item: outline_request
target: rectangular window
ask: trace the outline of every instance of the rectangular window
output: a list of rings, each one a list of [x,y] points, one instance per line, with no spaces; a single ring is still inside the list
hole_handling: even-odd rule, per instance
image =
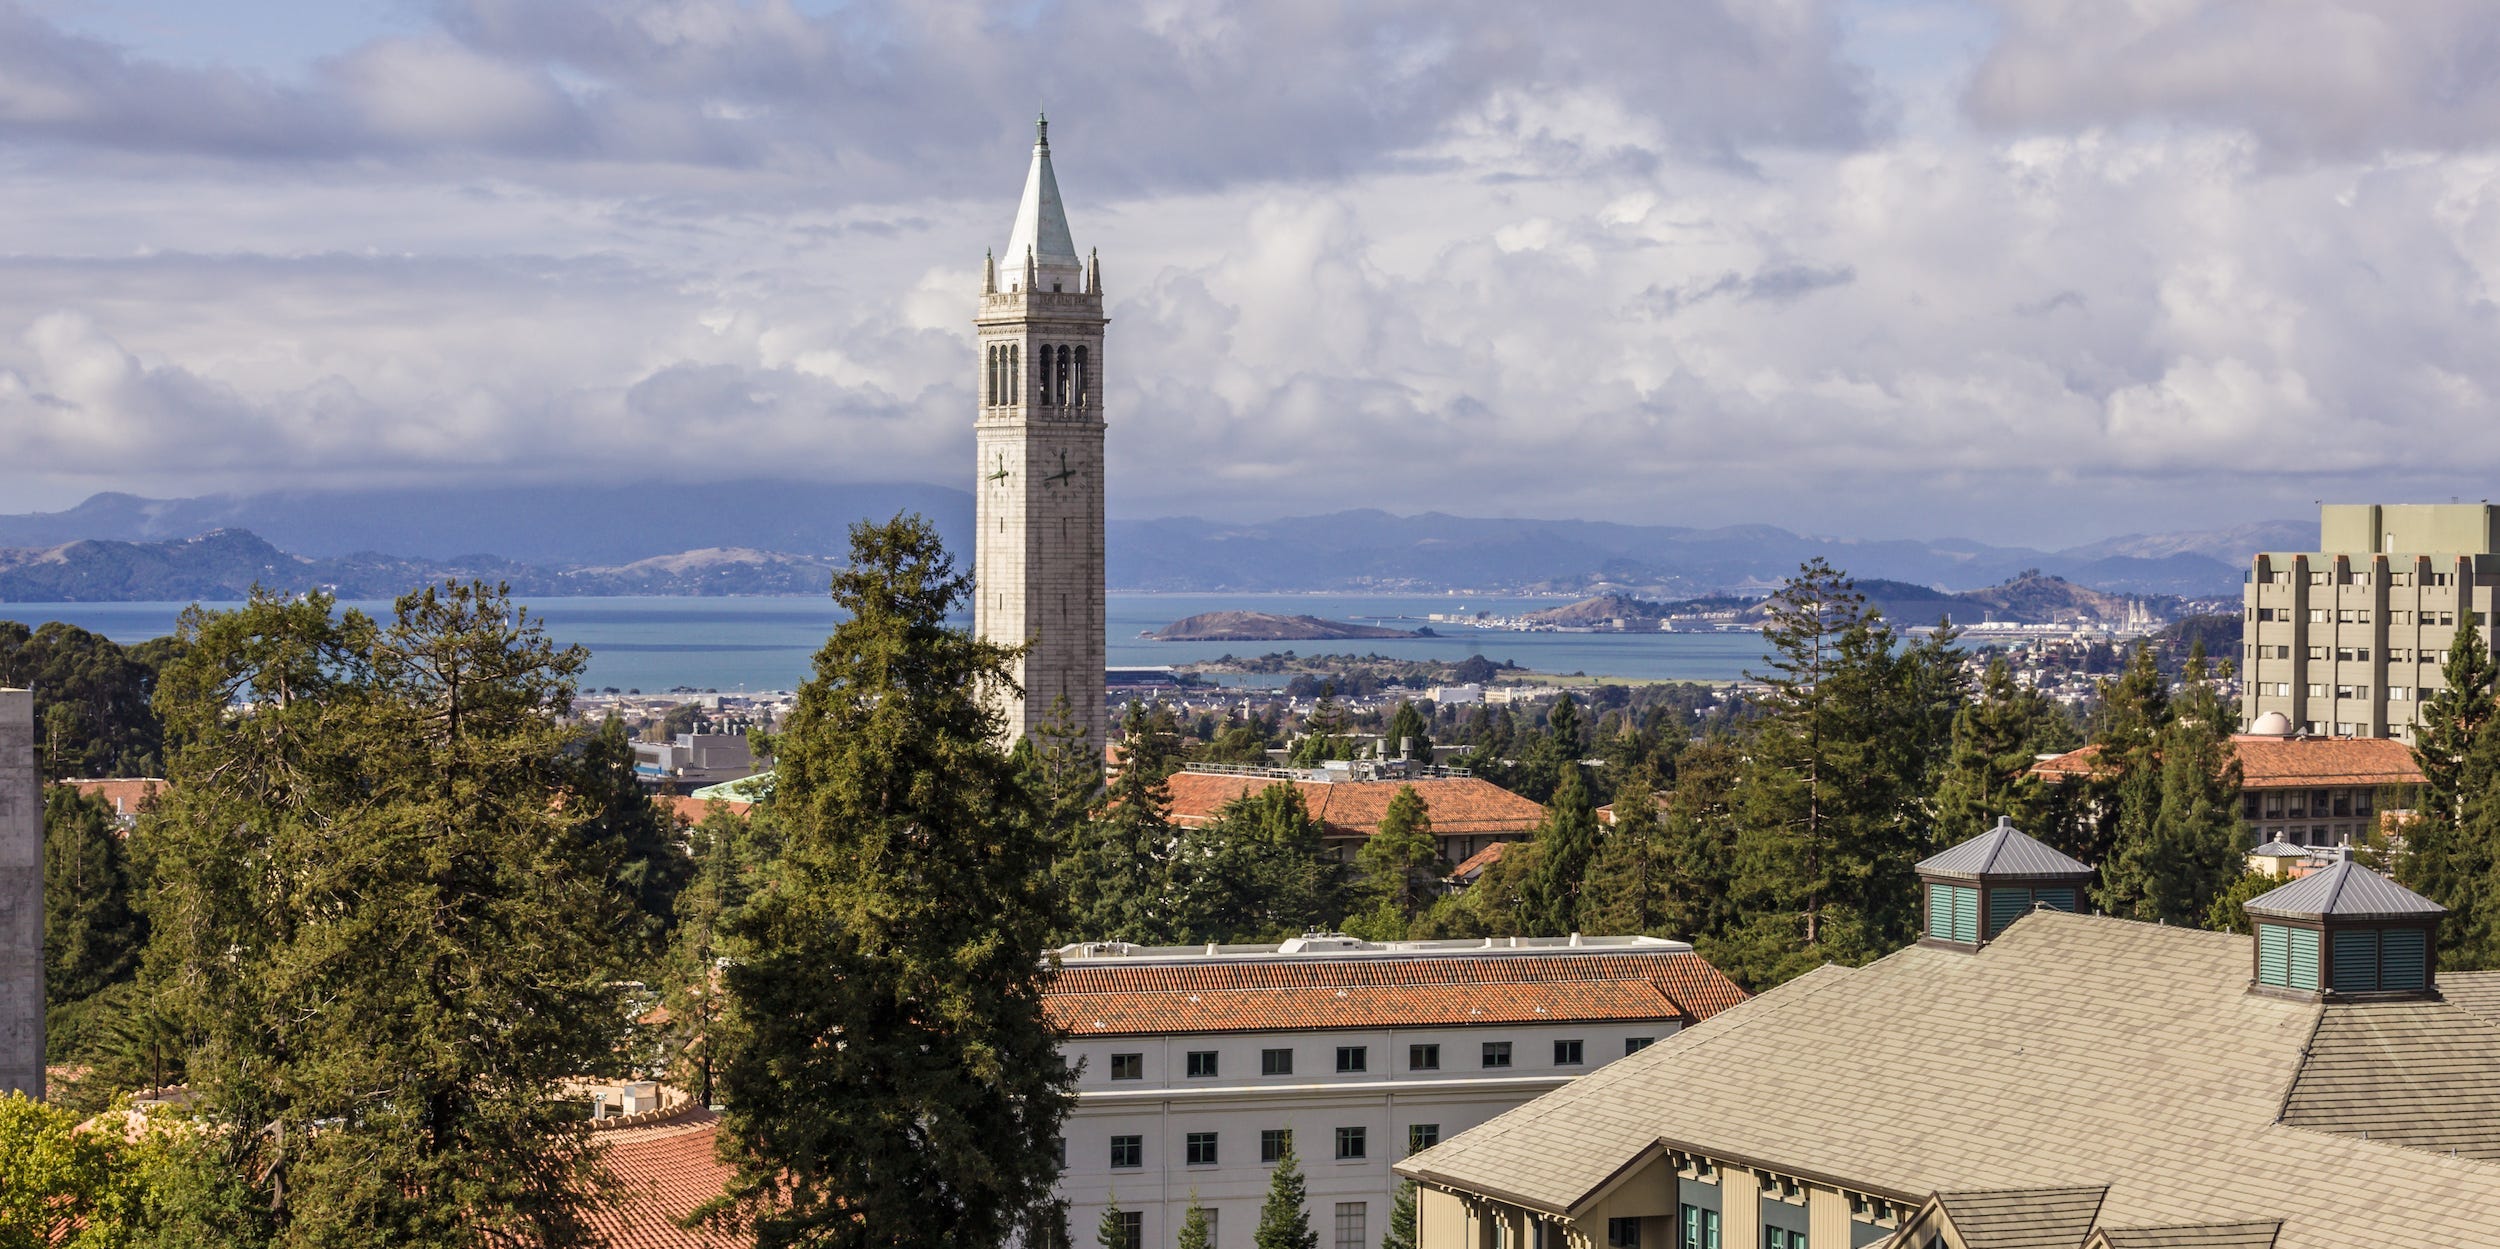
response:
[[[2326,654],[2326,647],[2319,645],[2314,645],[2307,648],[2307,658],[2314,661],[2323,660]]]
[[[1115,1169],[1128,1169],[1142,1167],[1142,1135],[1115,1135],[1110,1138],[1110,1166]]]
[[[1655,1043],[1656,1037],[1627,1037],[1624,1042],[1624,1052],[1626,1056],[1640,1052]]]
[[[1481,1050],[1481,1065],[1485,1068],[1509,1068],[1512,1064],[1512,1042],[1483,1042]]]
[[[1636,1218],[1610,1217],[1607,1224],[1607,1244],[1610,1249],[1640,1249],[1640,1220]]]
[[[1367,1243],[1366,1216],[1366,1202],[1337,1202],[1335,1206],[1335,1249],[1372,1249]]]
[[[1192,1132],[1185,1136],[1185,1154],[1186,1166],[1214,1166],[1218,1164],[1218,1134],[1213,1132]]]
[[[1367,1157],[1367,1129],[1362,1126],[1341,1126],[1336,1129],[1335,1136],[1336,1147],[1335,1156],[1338,1160],[1358,1160]]]
[[[1336,1070],[1341,1073],[1359,1073],[1367,1070],[1367,1046],[1341,1046],[1336,1048]]]
[[[1289,1048],[1263,1049],[1261,1063],[1262,1074],[1267,1076],[1288,1075],[1293,1074],[1293,1051]]]
[[[1219,1074],[1218,1053],[1214,1051],[1194,1051],[1188,1053],[1186,1071],[1188,1077],[1199,1078],[1215,1077]]]
[[[1721,1249],[1721,1213],[1687,1204],[1680,1206],[1680,1232],[1678,1249]]]
[[[1118,1227],[1115,1233],[1118,1243],[1104,1249],[1143,1249],[1143,1210],[1118,1211]]]
[[[1111,1054],[1110,1078],[1114,1080],[1143,1080],[1143,1055],[1139,1053]]]
[[[2310,609],[2308,614],[2310,623],[2329,623],[2329,613],[2324,609]]]
[[[1419,1123],[1409,1125],[1408,1138],[1408,1150],[1410,1154],[1430,1148],[1437,1144],[1439,1137],[1439,1128],[1437,1123]]]
[[[1409,1062],[1410,1070],[1421,1071],[1434,1071],[1440,1069],[1440,1046],[1436,1044],[1411,1044],[1409,1050]]]
[[[1556,1040],[1553,1044],[1554,1064],[1558,1066],[1577,1066],[1583,1064],[1583,1041],[1576,1039]]]
[[[1276,1163],[1290,1146],[1292,1133],[1290,1129],[1266,1129],[1261,1132],[1260,1154],[1262,1163]]]
[[[2322,683],[2306,683],[2306,696],[2313,698],[2321,698],[2325,696],[2326,686]]]

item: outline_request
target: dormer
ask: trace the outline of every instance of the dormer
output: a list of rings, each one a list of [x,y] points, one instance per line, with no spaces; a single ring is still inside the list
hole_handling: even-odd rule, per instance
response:
[[[2039,907],[2082,914],[2088,888],[2096,876],[2094,869],[2014,828],[2007,816],[1993,829],[1915,865],[1924,889],[1927,911],[1922,944],[1964,950],[1980,949],[2023,915]]]
[[[2348,848],[2340,848],[2336,863],[2242,904],[2255,933],[2253,991],[2311,997],[2390,999],[2437,997],[2435,975],[2437,924],[2447,909],[2351,859]]]

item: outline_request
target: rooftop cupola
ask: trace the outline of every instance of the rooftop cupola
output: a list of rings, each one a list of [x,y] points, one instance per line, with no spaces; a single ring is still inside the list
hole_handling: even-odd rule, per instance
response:
[[[2446,909],[2351,859],[2348,848],[2339,848],[2337,862],[2242,904],[2256,934],[2253,985],[2257,991],[2317,997],[2434,997],[2437,926]]]
[[[1079,291],[1084,278],[1085,264],[1075,249],[1051,162],[1046,117],[1037,117],[1036,137],[1026,183],[1007,250],[1009,256],[1027,255],[1027,291]]]
[[[2097,875],[2094,869],[2014,828],[2008,817],[2001,817],[1997,827],[1917,864],[1915,869],[1925,887],[1927,915],[1922,944],[1973,950],[1985,945],[2023,915],[2041,906],[2070,913],[2083,911],[2087,889]]]

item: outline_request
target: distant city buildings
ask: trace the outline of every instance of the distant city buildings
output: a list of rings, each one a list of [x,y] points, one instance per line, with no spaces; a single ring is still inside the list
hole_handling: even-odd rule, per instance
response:
[[[743,733],[682,733],[667,742],[634,742],[636,777],[647,787],[670,793],[683,793],[702,787],[736,780],[755,774],[756,762],[749,740]]]
[[[2441,687],[2440,663],[2462,621],[2473,617],[2488,622],[2500,580],[2500,507],[2484,504],[2322,506],[2320,551],[2256,555],[2244,589],[2242,721],[2252,724],[2269,712],[2282,714],[2298,731],[2315,735],[2411,739],[2419,722],[2421,702]],[[2482,641],[2491,647],[2494,632],[2485,626]]]

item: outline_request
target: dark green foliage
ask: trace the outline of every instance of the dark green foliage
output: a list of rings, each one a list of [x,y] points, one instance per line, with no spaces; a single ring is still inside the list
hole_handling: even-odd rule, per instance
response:
[[[1201,1205],[1194,1188],[1190,1194],[1176,1239],[1176,1249],[1215,1249],[1207,1209]]]
[[[1674,900],[1670,891],[1675,866],[1662,825],[1659,799],[1645,770],[1619,789],[1614,804],[1614,822],[1603,830],[1599,848],[1588,868],[1583,890],[1581,924],[1587,932],[1612,935],[1661,933]]]
[[[581,805],[582,834],[614,863],[614,888],[634,903],[635,912],[623,937],[637,962],[656,956],[665,946],[677,895],[693,872],[680,826],[640,788],[635,774],[632,741],[622,722],[612,717],[582,736],[571,759],[568,794]]]
[[[2500,908],[2487,900],[2500,881],[2500,750],[2500,705],[2495,705],[2495,671],[2478,621],[2470,613],[2460,624],[2442,665],[2442,688],[2425,704],[2413,754],[2425,777],[2419,815],[2404,829],[2409,851],[2395,862],[2397,879],[2450,910],[2440,926],[2441,965],[2466,971],[2500,966]]]
[[[1318,1238],[1309,1221],[1307,1206],[1307,1187],[1292,1140],[1289,1135],[1282,1153],[1272,1170],[1270,1184],[1254,1236],[1255,1249],[1317,1249]]]
[[[1945,848],[1988,831],[2002,816],[2034,836],[2045,836],[2050,824],[2051,804],[2045,785],[2029,771],[2040,754],[2067,751],[2075,746],[2073,730],[2053,700],[2035,690],[2020,687],[2003,657],[1991,659],[1981,681],[1978,697],[1963,705],[1953,719],[1950,751],[1937,789],[1934,843]]]
[[[31,631],[22,623],[0,620],[0,687],[28,688],[34,692],[40,770],[47,779],[157,775],[163,771],[162,730],[151,702],[159,668],[179,651],[178,643],[164,638],[126,648],[106,638],[61,622],[48,622]]]
[[[1167,932],[1181,942],[1275,940],[1328,924],[1342,916],[1340,866],[1326,858],[1321,829],[1292,785],[1281,781],[1227,804],[1205,827],[1179,831],[1170,869],[1168,896],[1171,919]]]
[[[832,630],[781,737],[775,806],[786,840],[774,890],[752,901],[732,927],[744,955],[724,972],[733,1007],[714,1070],[727,1108],[722,1150],[737,1172],[706,1216],[750,1228],[759,1246],[990,1246],[1045,1217],[1071,1081],[1040,1003],[1048,972],[1035,958],[1059,924],[1045,879],[1049,848],[1018,769],[997,743],[1002,725],[986,694],[1010,681],[1012,652],[949,625],[971,588],[924,519],[854,527],[850,566],[833,577],[833,597],[847,617]]]
[[[54,1010],[74,1005],[132,977],[146,936],[143,921],[133,908],[131,868],[110,806],[100,798],[86,796],[70,786],[51,786],[44,795],[44,964],[46,1000]]]
[[[1290,761],[1297,766],[1310,767],[1326,761],[1352,759],[1355,752],[1355,744],[1348,734],[1350,726],[1346,713],[1331,692],[1324,690],[1312,712],[1303,723],[1304,735],[1294,748]]]
[[[226,1171],[249,1187],[248,1217],[226,1230],[237,1243],[481,1246],[524,1235],[544,1245],[586,1243],[597,1168],[581,1124],[557,1098],[558,1081],[599,1068],[623,1027],[614,977],[625,902],[609,889],[614,864],[564,802],[563,712],[582,653],[556,649],[499,588],[455,584],[401,598],[388,625],[334,612],[328,598],[258,595],[236,612],[185,612],[186,654],[166,670],[157,697],[172,752],[169,794],[142,823],[156,865],[150,969],[164,1005],[194,1039],[185,1056],[198,1108],[220,1131]]]
[[[1402,751],[1407,757],[1429,764],[1433,758],[1433,744],[1425,715],[1411,702],[1402,701],[1390,719],[1384,737],[1385,750],[1392,757],[1399,757]]]
[[[674,898],[670,943],[660,965],[660,988],[669,1019],[660,1039],[661,1054],[673,1082],[709,1105],[713,1100],[716,1032],[728,1006],[718,977],[723,963],[735,950],[729,935],[750,900],[768,885],[775,851],[768,831],[773,817],[769,809],[756,809],[743,819],[722,803],[713,803],[688,835],[692,876]]]
[[[1598,824],[1577,763],[1567,766],[1560,785],[1534,838],[1541,850],[1533,873],[1527,878],[1520,908],[1519,929],[1524,936],[1558,936],[1580,930],[1581,892],[1589,866],[1597,851]]]
[[[1388,1228],[1381,1243],[1381,1249],[1416,1249],[1416,1222],[1417,1188],[1414,1180],[1403,1180],[1395,1192]]]
[[[1122,768],[1090,813],[1072,828],[1073,847],[1055,864],[1066,907],[1069,938],[1079,940],[1122,939],[1150,943],[1164,937],[1170,924],[1164,887],[1175,834],[1167,819],[1171,801],[1167,780],[1176,765],[1178,734],[1169,712],[1132,703],[1124,723]]]
[[[1380,920],[1394,919],[1400,937],[1406,925],[1439,893],[1439,881],[1444,871],[1425,800],[1412,785],[1402,786],[1386,808],[1379,828],[1358,850],[1359,895],[1369,903]]]
[[[2200,653],[2189,661],[2185,685],[2174,702],[2164,699],[2171,718],[2152,733],[2150,747],[2105,747],[2105,754],[2125,762],[2117,787],[2118,829],[2111,856],[2102,862],[2096,902],[2107,914],[2186,925],[2203,924],[2216,901],[2244,871],[2245,838],[2239,824],[2240,765],[2229,740],[2236,716],[2209,679]],[[2112,732],[2135,733],[2114,723]]]
[[[2211,930],[2248,934],[2253,930],[2242,908],[2244,903],[2289,882],[2252,871],[2244,871],[2215,897],[2203,918],[2203,926]]]
[[[1585,727],[1577,702],[1570,693],[1566,692],[1559,696],[1548,714],[1547,731],[1564,757],[1575,762],[1582,758],[1586,748]]]
[[[1678,779],[1661,818],[1662,859],[1667,875],[1661,890],[1664,912],[1656,927],[1666,935],[1688,939],[1721,933],[1736,923],[1734,872],[1739,837],[1734,804],[1743,762],[1735,745],[1722,737],[1695,743],[1678,757]]]

